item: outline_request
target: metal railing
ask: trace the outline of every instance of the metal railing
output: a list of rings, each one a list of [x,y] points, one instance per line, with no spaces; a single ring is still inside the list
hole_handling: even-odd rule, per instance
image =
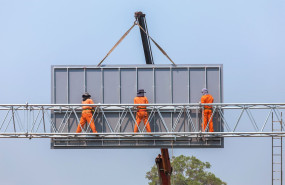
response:
[[[88,136],[93,137],[110,137],[127,138],[150,137],[156,138],[165,137],[260,137],[278,137],[285,136],[284,128],[278,132],[271,132],[270,115],[275,114],[277,121],[281,122],[283,128],[284,124],[280,117],[280,113],[285,107],[285,103],[225,103],[203,104],[147,104],[147,110],[149,115],[148,120],[151,124],[160,124],[160,129],[155,129],[150,133],[145,132],[145,127],[141,127],[138,133],[133,133],[131,129],[123,130],[122,128],[128,118],[132,129],[136,122],[136,105],[132,104],[94,104],[95,110],[93,114],[93,118],[96,124],[104,122],[106,129],[103,129],[97,133],[90,133],[90,129],[88,125],[81,133],[75,133],[75,129],[79,123],[81,108],[82,104],[30,104],[4,104],[0,105],[0,138],[79,138]],[[214,125],[220,125],[215,127],[215,132],[207,132],[209,125],[207,125],[206,132],[201,132],[201,122],[204,120],[202,114],[204,105],[212,105],[212,114],[211,116],[214,120]],[[56,115],[61,115],[59,120],[55,119]],[[71,121],[73,124],[73,131],[70,126]]]

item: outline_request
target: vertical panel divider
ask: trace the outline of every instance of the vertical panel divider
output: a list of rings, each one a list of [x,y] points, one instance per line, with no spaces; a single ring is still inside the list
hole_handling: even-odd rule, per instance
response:
[[[170,71],[170,87],[171,99],[171,103],[173,103],[173,71],[171,66]]]
[[[101,68],[101,84],[102,98],[102,102],[104,105],[104,70],[103,69],[105,68]],[[106,132],[105,131],[105,122],[103,114],[101,112],[102,126],[102,133]],[[103,145],[103,141],[102,139],[102,143]]]
[[[156,86],[155,81],[155,69],[153,66],[153,99],[155,104],[156,102],[156,94],[155,89],[156,91],[155,84]]]
[[[136,92],[138,89],[138,68],[136,66]]]
[[[154,102],[152,103],[156,103],[156,99],[155,86],[155,69],[153,66],[153,100]],[[155,128],[156,119],[155,114],[154,112],[154,121],[153,119],[154,132],[156,132],[156,128],[155,130],[156,126]]]
[[[84,66],[84,92],[87,92],[87,83],[86,72],[86,68]]]
[[[121,104],[121,68],[118,68],[119,74],[119,104]]]
[[[173,126],[173,112],[170,113],[171,117],[171,133],[173,131],[174,133]]]
[[[219,67],[219,96],[220,102],[218,103],[222,103],[223,102],[221,94],[222,91],[221,86],[221,67]]]
[[[119,104],[121,104],[121,68],[118,68],[119,76]],[[120,123],[119,132],[121,132],[122,125]],[[118,116],[121,117],[122,115],[122,114],[119,110]]]
[[[190,69],[188,66],[188,103],[190,103]]]
[[[219,86],[219,89],[218,87],[219,91],[219,99],[220,99],[219,103],[220,103],[224,102],[222,101],[221,92],[221,83],[220,85],[221,81],[221,69],[219,65],[219,84],[218,82]],[[222,126],[223,124],[222,123],[223,121],[220,117],[220,131],[223,132],[224,130]],[[221,111],[223,111],[222,109]]]
[[[198,111],[199,111],[197,107],[196,110],[196,125],[197,131],[200,127],[199,123],[200,119],[199,121],[199,115]]]
[[[207,88],[207,67],[205,67],[205,86],[203,87]]]
[[[55,67],[53,67],[53,88],[54,86],[53,94],[53,98],[52,103],[56,104],[56,87],[55,74]]]
[[[102,102],[104,105],[104,71],[102,67],[101,70],[101,83],[102,97]]]
[[[67,68],[67,105],[69,102],[69,68]]]

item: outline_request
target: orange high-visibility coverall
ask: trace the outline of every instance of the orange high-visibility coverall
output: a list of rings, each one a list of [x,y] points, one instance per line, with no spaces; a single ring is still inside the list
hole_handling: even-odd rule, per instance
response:
[[[143,119],[145,127],[147,132],[151,132],[150,123],[149,125],[148,118],[148,114],[146,110],[146,106],[137,106],[138,112],[137,110],[136,119],[136,123],[134,128],[134,132],[138,132],[138,127],[142,119]],[[145,97],[135,97],[134,100],[134,104],[148,104],[148,100],[147,97],[143,96]]]
[[[212,106],[204,106],[203,116],[204,118],[204,123],[202,123],[202,130],[204,133],[208,123],[209,121],[209,132],[214,132],[213,125],[213,119],[211,118],[212,116]],[[201,103],[213,103],[214,99],[210,94],[206,94],[201,97]]]
[[[82,130],[82,129],[86,122],[91,125],[90,126],[90,127],[93,132],[93,133],[97,133],[95,126],[93,117],[92,112],[92,107],[90,106],[82,106],[82,115],[76,131],[76,133],[80,133]],[[88,99],[84,101],[82,101],[82,104],[94,104],[93,100],[92,99]]]

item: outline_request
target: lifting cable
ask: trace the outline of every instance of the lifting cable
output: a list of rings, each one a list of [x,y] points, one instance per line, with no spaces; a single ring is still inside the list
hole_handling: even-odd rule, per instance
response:
[[[143,29],[139,23],[137,23],[137,24],[142,31],[150,38],[157,47],[170,61],[175,65],[176,65],[172,60],[167,54],[159,45],[159,44],[154,41],[151,36],[149,36],[149,34]]]
[[[129,33],[134,27],[136,25],[138,25],[141,30],[149,37],[162,53],[174,64],[172,65],[176,65],[167,54],[159,45],[159,44],[152,39],[152,37],[150,37],[148,33],[141,27],[137,21],[135,21],[133,25],[132,25],[130,29],[128,29],[126,33],[122,36],[107,54],[101,61],[97,66],[98,68],[103,62],[112,52],[121,42]]]
[[[128,34],[134,27],[136,24],[136,22],[134,22],[134,23],[131,27],[119,40],[107,54],[101,61],[97,66],[100,66],[103,62],[110,54],[121,42]]]

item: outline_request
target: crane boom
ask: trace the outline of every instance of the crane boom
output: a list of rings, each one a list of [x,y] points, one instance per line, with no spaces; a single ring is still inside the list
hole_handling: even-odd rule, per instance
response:
[[[159,179],[160,179],[160,183],[163,185],[171,185],[170,176],[171,178],[172,168],[170,162],[169,153],[167,148],[161,148],[161,154],[159,154],[155,160],[157,166]]]
[[[144,31],[140,29],[140,32],[143,46],[145,57],[146,64],[154,64],[153,59],[151,47],[149,38]],[[135,17],[140,26],[148,33],[147,25],[145,16],[146,15],[141,12],[135,12]]]
[[[160,184],[165,185],[169,185],[171,184],[170,177],[172,172],[172,168],[170,162],[168,149],[166,148],[161,148],[161,154],[159,154],[155,160],[158,170],[158,175],[160,180]],[[141,37],[144,50],[146,64],[154,64],[150,42],[149,38],[145,32],[141,29],[140,28]],[[146,15],[141,12],[135,12],[135,17],[140,26],[148,33],[146,21],[145,16]]]

